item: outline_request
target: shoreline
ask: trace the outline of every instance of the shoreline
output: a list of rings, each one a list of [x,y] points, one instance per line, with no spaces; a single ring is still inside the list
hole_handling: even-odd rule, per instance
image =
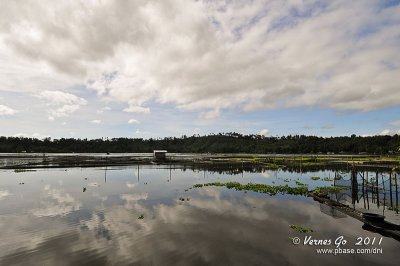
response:
[[[255,166],[259,166],[266,169],[284,169],[284,168],[305,170],[316,168],[328,168],[332,167],[346,168],[350,167],[359,169],[396,170],[400,170],[400,156],[346,155],[296,154],[199,154],[177,153],[168,153],[166,159],[162,160],[154,160],[152,153],[130,153],[124,154],[86,153],[88,154],[81,153],[77,154],[73,153],[67,154],[63,153],[59,154],[49,153],[0,153],[0,169],[21,169],[44,168],[83,167],[112,166],[125,166],[141,164],[155,164],[166,165],[177,164],[197,166],[223,166],[232,165],[244,167]]]

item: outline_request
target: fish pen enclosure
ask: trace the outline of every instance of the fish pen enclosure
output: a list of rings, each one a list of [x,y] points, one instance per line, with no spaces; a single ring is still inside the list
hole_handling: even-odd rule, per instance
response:
[[[399,211],[399,172],[389,170],[384,172],[374,171],[375,172],[367,171],[358,171],[354,169],[347,173],[340,172],[335,173],[334,186],[339,186],[345,188],[347,188],[331,194],[331,199],[343,202],[343,201],[350,202],[354,209],[358,203],[360,207],[366,210],[370,210],[373,203],[375,211],[384,213],[386,210],[395,211],[397,215]]]

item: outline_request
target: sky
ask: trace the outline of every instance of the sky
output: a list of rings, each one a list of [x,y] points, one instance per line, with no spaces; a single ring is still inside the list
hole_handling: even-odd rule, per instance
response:
[[[260,1],[164,0],[109,1],[105,0],[65,1],[0,0],[0,135],[45,138],[82,138],[121,137],[148,138],[229,132],[275,136],[299,134],[324,136],[361,135],[389,135],[400,133],[400,1],[388,0],[367,0],[359,1],[337,0],[272,0]]]

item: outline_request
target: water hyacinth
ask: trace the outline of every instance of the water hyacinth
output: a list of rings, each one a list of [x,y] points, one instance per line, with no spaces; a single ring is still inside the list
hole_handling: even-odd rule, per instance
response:
[[[260,193],[263,193],[271,195],[281,194],[302,195],[307,195],[308,191],[308,187],[306,185],[302,185],[298,187],[291,187],[287,185],[282,186],[282,185],[275,186],[266,184],[254,184],[256,183],[241,184],[238,182],[228,182],[224,183],[218,182],[213,183],[197,184],[192,187],[215,186],[224,186],[229,189],[234,189],[240,191],[244,190],[247,191],[252,191]]]

